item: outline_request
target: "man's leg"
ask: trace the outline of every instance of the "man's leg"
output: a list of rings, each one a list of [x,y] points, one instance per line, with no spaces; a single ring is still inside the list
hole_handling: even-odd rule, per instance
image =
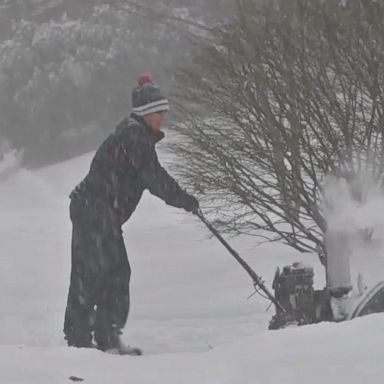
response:
[[[97,288],[101,280],[102,270],[103,266],[101,260],[105,256],[101,244],[101,234],[93,229],[74,223],[72,237],[72,260],[71,277],[64,323],[64,332],[68,345],[79,347],[92,347],[92,332],[94,319]]]
[[[125,325],[128,316],[130,300],[129,291],[129,284],[131,272],[123,239],[120,229],[108,239],[105,239],[105,255],[108,259],[109,266],[104,275],[100,289],[97,302],[96,315],[94,330],[94,337],[99,349],[106,350],[118,347],[120,334]]]
[[[65,315],[64,328],[65,338],[70,346],[84,347],[91,346],[92,338],[92,318],[94,311],[94,295],[95,285],[97,281],[98,267],[92,264],[94,245],[94,237],[91,232],[80,226],[74,224],[72,236],[72,259],[70,284]]]

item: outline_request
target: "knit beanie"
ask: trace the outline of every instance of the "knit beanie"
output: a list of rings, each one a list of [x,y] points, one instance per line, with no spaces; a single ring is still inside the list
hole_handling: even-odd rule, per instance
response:
[[[151,76],[147,73],[142,73],[137,80],[138,84],[133,90],[132,93],[132,112],[138,116],[142,116],[157,112],[168,111],[169,109],[169,104],[167,99],[160,93],[160,89],[153,83]]]

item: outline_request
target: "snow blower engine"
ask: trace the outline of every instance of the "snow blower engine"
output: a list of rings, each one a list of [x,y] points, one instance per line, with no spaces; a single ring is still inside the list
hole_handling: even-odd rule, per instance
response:
[[[276,300],[280,303],[284,310],[276,306],[276,313],[271,320],[269,325],[269,329],[277,329],[285,327],[289,325],[300,325],[316,323],[321,321],[332,320],[332,312],[330,306],[330,300],[328,290],[315,290],[313,284],[314,272],[312,266],[304,265],[301,261],[284,267],[281,272],[278,267],[276,271],[272,287],[274,290]]]

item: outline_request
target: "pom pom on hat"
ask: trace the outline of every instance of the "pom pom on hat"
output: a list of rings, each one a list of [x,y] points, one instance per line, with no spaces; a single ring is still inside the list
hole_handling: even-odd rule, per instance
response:
[[[145,73],[140,74],[137,80],[137,82],[139,86],[143,86],[145,84],[149,83],[153,83],[151,75],[147,72],[143,72]]]

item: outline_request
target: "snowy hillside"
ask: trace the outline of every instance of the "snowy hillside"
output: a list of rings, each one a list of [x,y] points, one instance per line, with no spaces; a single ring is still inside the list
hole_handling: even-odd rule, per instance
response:
[[[384,315],[376,315],[340,324],[325,324],[274,331],[266,331],[273,310],[266,311],[268,303],[258,296],[246,299],[252,292],[252,284],[248,276],[215,239],[208,239],[206,229],[192,216],[167,206],[157,199],[146,194],[132,220],[123,228],[132,271],[132,307],[124,338],[126,342],[143,348],[145,354],[141,357],[114,356],[93,350],[79,350],[66,347],[63,337],[62,328],[69,279],[71,226],[68,215],[68,193],[87,171],[91,155],[34,172],[20,170],[0,183],[0,303],[0,383],[70,383],[70,376],[82,378],[85,383],[136,383],[192,384],[295,383],[380,383],[384,374]],[[257,247],[248,239],[237,239],[230,242],[270,284],[276,266],[299,260],[314,264],[318,277],[317,285],[322,286],[322,270],[314,256],[304,256],[277,244],[268,244]]]

